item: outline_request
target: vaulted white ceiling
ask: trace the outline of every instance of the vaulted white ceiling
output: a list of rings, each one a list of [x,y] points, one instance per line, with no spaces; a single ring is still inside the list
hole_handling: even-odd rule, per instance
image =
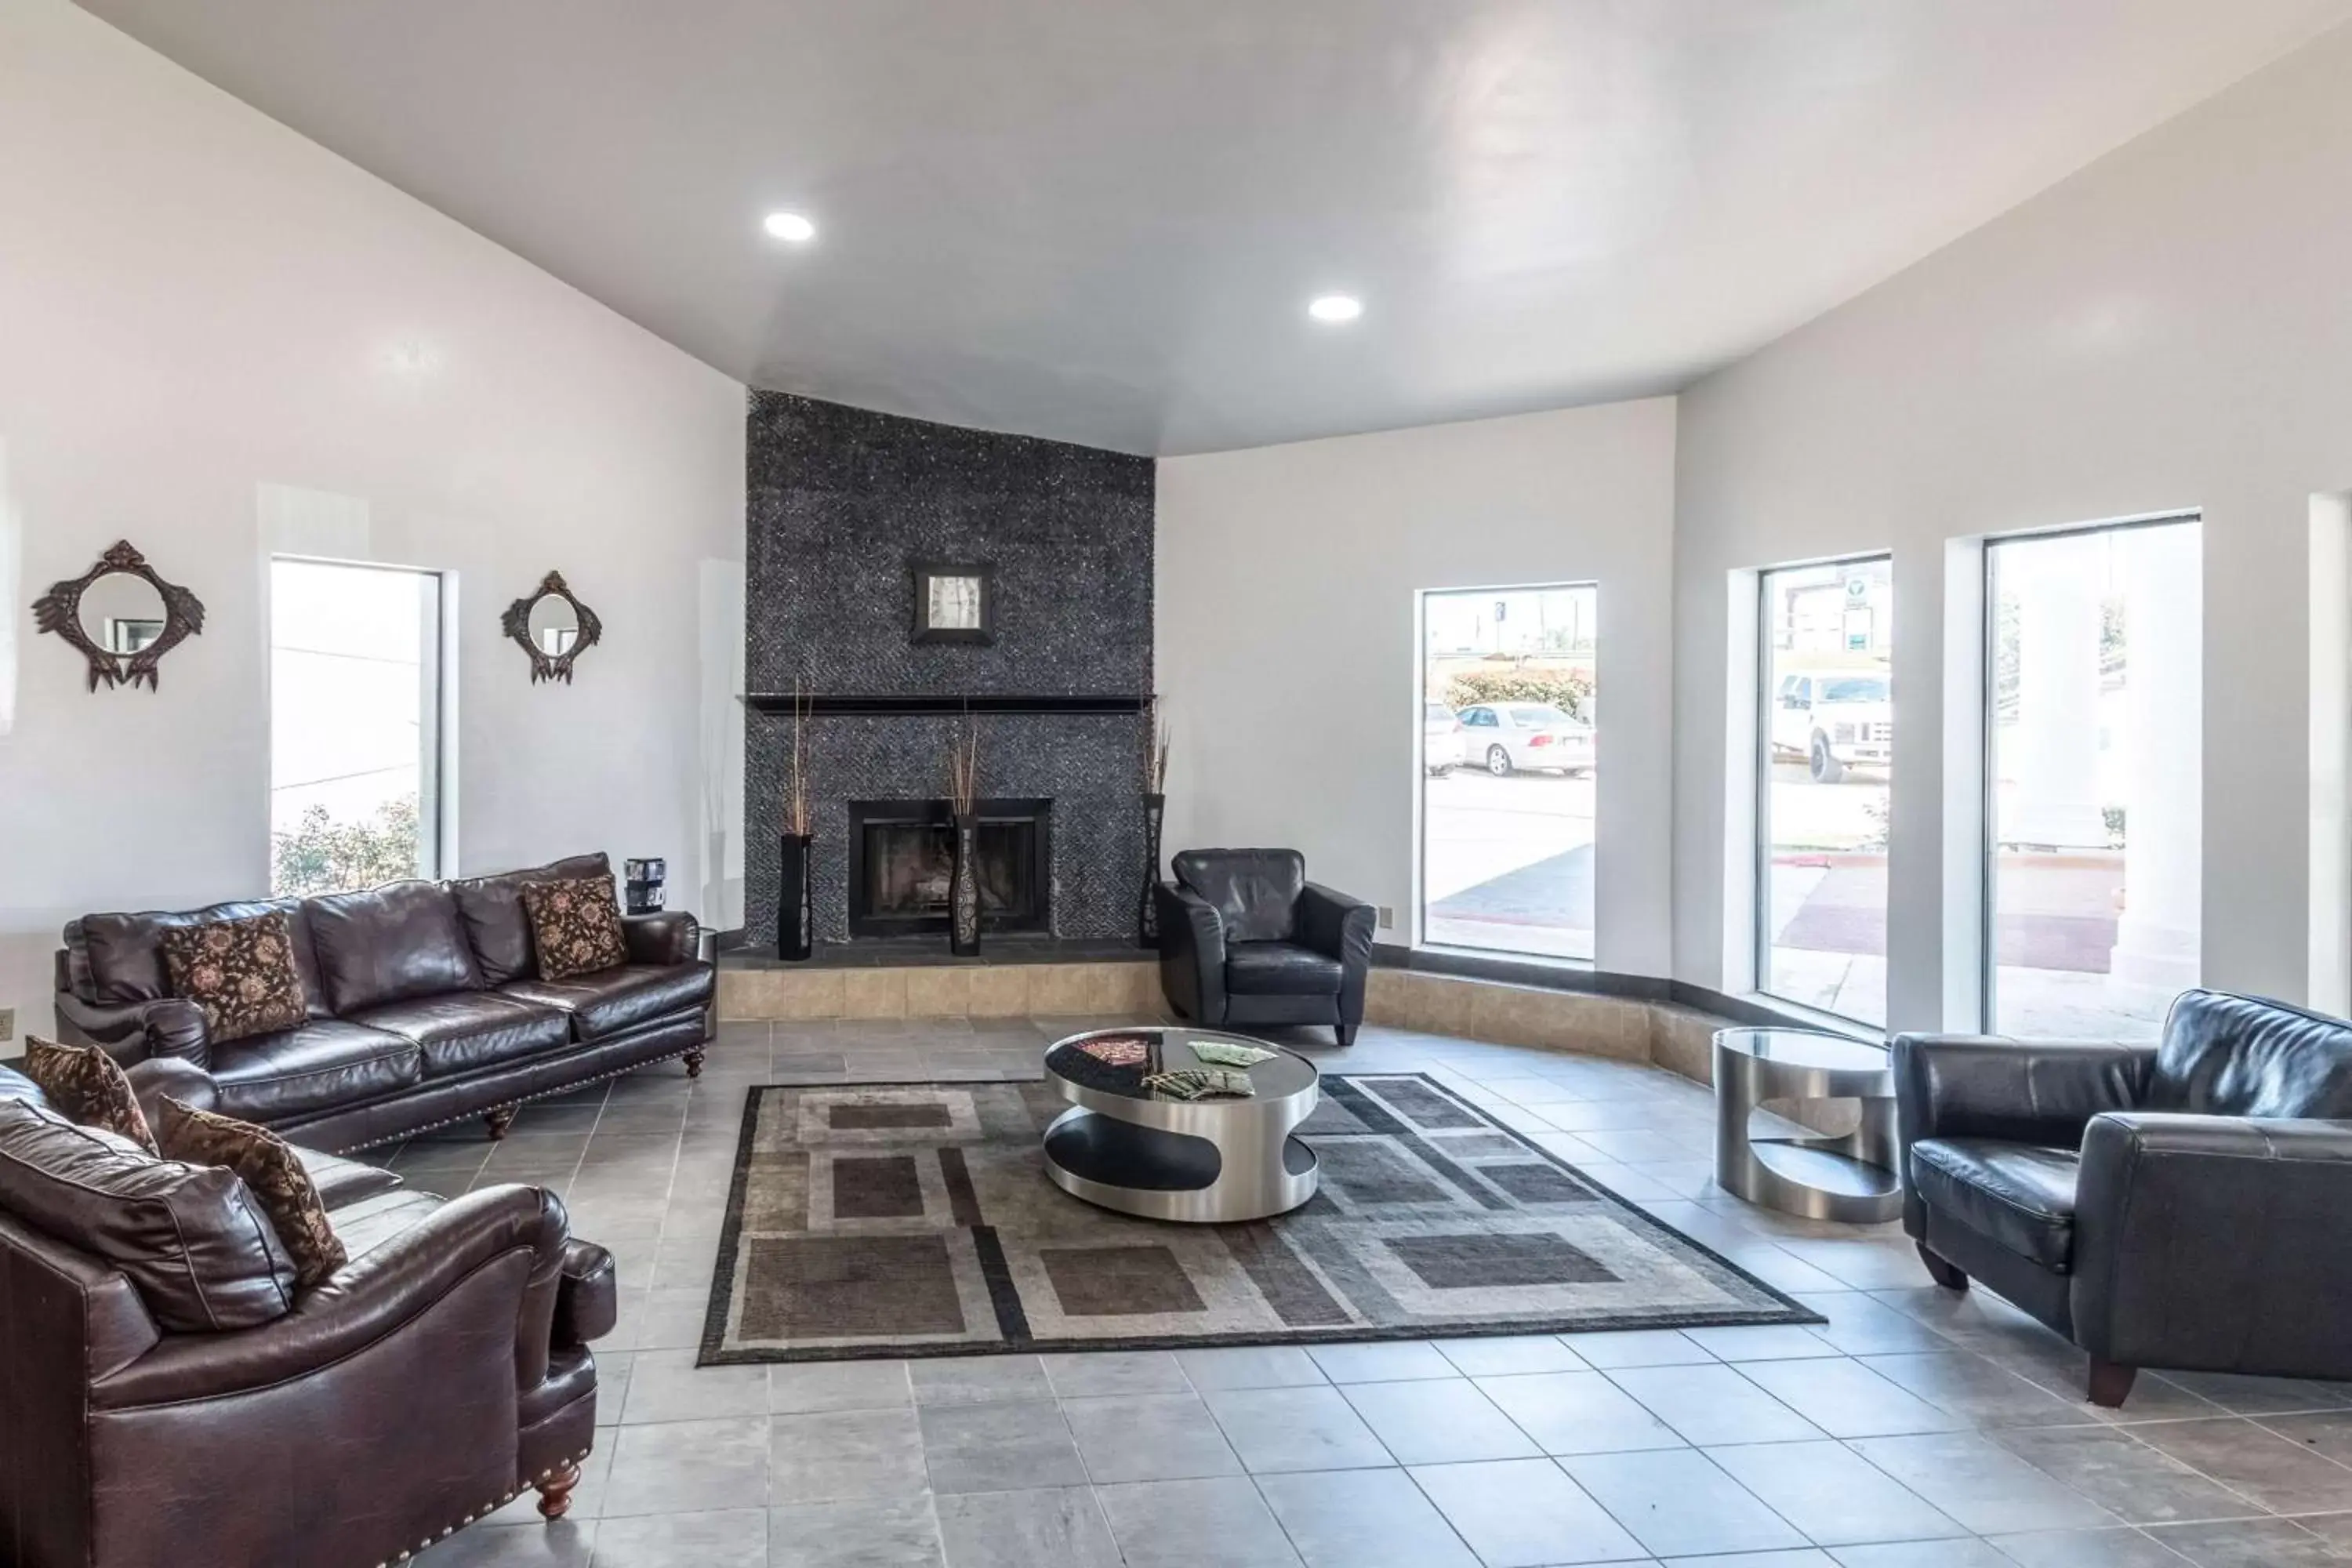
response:
[[[747,383],[929,417],[1150,453],[1214,449],[1672,391],[1853,295],[2351,14],[2352,0],[83,0],[86,9]],[[1307,300],[1334,289],[1361,296],[1365,315],[1343,328],[1307,320]],[[806,213],[821,228],[810,246],[779,246],[759,226],[775,209]]]

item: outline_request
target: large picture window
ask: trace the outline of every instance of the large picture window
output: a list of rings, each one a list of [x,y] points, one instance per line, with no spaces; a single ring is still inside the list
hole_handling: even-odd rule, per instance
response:
[[[1421,599],[1424,659],[1419,758],[1423,773],[1422,940],[1430,943],[1584,960],[1594,956],[1593,868],[1597,782],[1597,589],[1590,584],[1423,593]]]
[[[270,563],[272,891],[280,896],[327,892],[438,874],[442,582],[434,572],[280,558]]]
[[[1758,988],[1776,996],[1876,1026],[1885,1023],[1889,773],[1896,737],[1892,678],[1893,591],[1890,559],[1880,556],[1767,571],[1759,574],[1757,899]]]
[[[2194,518],[1995,541],[1987,546],[1989,811],[1987,1017],[1997,1033],[2139,1041],[2155,1037],[2170,999],[2199,978],[2201,838],[2201,529]]]

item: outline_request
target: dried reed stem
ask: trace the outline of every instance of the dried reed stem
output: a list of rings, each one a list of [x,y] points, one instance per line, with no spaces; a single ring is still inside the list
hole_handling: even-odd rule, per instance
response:
[[[788,775],[785,812],[788,831],[795,837],[810,837],[812,820],[803,748],[803,730],[809,705],[803,695],[800,679],[796,676],[794,684],[791,758]]]
[[[949,801],[954,813],[960,816],[971,815],[976,809],[978,795],[977,777],[981,749],[979,727],[967,712],[950,738],[948,756],[949,776]]]

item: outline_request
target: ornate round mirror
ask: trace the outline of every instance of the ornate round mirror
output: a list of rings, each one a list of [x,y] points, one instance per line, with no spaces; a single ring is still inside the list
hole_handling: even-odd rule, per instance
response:
[[[89,663],[88,688],[125,684],[158,687],[158,667],[163,657],[186,637],[202,632],[205,611],[195,595],[162,578],[129,542],[118,542],[81,577],[58,582],[34,605],[37,630],[57,635],[78,649]]]
[[[601,637],[601,623],[596,616],[572,593],[560,573],[549,572],[534,595],[514,601],[501,618],[502,630],[524,648],[531,660],[531,680],[572,680],[573,659]]]
[[[552,658],[571,652],[577,642],[580,625],[579,615],[569,599],[547,593],[532,602],[528,623],[531,643],[542,653]]]
[[[144,578],[126,572],[110,572],[93,580],[81,595],[77,616],[86,637],[106,653],[127,658],[152,646],[164,633],[168,611],[161,590]]]

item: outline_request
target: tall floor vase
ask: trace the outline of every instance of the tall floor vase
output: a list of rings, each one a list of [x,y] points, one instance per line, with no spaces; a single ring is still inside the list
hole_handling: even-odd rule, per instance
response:
[[[980,952],[981,915],[978,884],[977,839],[980,823],[977,814],[958,814],[953,817],[952,838],[953,848],[949,902],[950,951],[958,956],[974,956]]]
[[[785,834],[781,837],[780,867],[781,873],[777,910],[777,957],[786,960],[806,960],[812,950],[812,910],[809,880],[811,836]]]
[[[1143,795],[1145,850],[1138,925],[1139,945],[1150,949],[1157,946],[1159,931],[1155,889],[1158,882],[1165,795],[1149,792]]]

